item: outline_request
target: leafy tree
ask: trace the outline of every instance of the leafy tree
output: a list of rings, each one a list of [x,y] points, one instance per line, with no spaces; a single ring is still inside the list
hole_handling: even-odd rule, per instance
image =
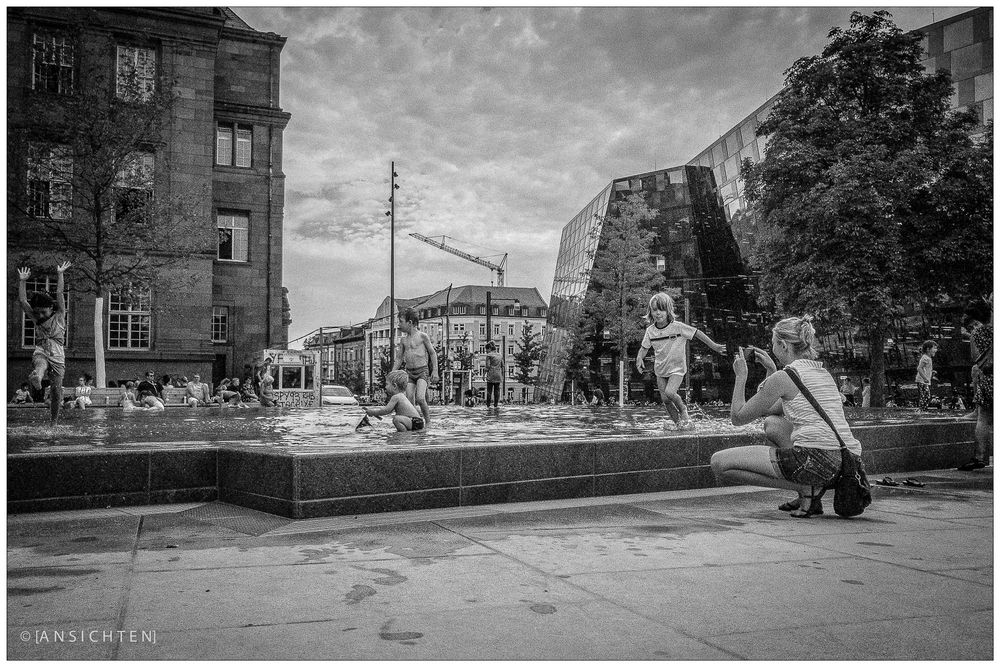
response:
[[[349,362],[344,362],[338,367],[335,378],[335,383],[347,387],[353,392],[357,394],[364,394],[364,371],[363,362],[359,360]]]
[[[392,369],[392,359],[390,355],[390,346],[385,346],[380,349],[378,363],[375,368],[375,375],[373,392],[385,388],[385,377]]]
[[[517,370],[516,381],[526,385],[532,385],[538,380],[534,372],[537,362],[541,359],[543,347],[541,341],[541,334],[533,332],[533,325],[525,321],[520,337],[517,342],[517,346],[514,358]]]
[[[164,268],[183,270],[191,254],[211,254],[215,231],[207,227],[197,200],[206,196],[193,188],[183,193],[172,191],[166,175],[170,170],[153,168],[168,158],[164,148],[175,103],[174,83],[163,77],[153,83],[122,59],[116,69],[108,66],[108,53],[115,53],[114,40],[77,26],[71,30],[81,65],[69,95],[28,94],[23,107],[12,112],[8,140],[8,208],[9,242],[23,252],[23,261],[40,264],[53,254],[73,262],[68,290],[91,294],[95,300],[95,359],[97,387],[104,387],[103,298],[110,291],[132,302],[154,284]]]
[[[786,73],[786,84],[757,134],[769,137],[765,158],[756,166],[745,160],[742,171],[747,197],[760,221],[752,248],[752,263],[761,274],[762,298],[786,312],[813,312],[826,327],[857,327],[870,348],[873,405],[883,405],[884,346],[893,314],[913,299],[920,285],[917,276],[926,269],[920,262],[934,259],[926,252],[915,257],[913,249],[935,244],[938,238],[922,237],[918,230],[929,225],[920,221],[932,203],[958,196],[946,193],[948,165],[960,167],[946,157],[956,144],[967,146],[975,115],[947,113],[952,88],[948,72],[925,73],[920,64],[920,35],[902,33],[885,10],[868,15],[853,12],[848,29],[834,28],[821,54],[798,59]],[[949,227],[954,220],[942,219],[941,228]]]
[[[628,354],[628,345],[640,340],[645,326],[642,319],[647,309],[649,297],[663,285],[663,277],[651,260],[651,245],[656,235],[643,223],[655,219],[656,212],[647,205],[642,195],[637,193],[614,205],[614,209],[603,220],[599,228],[600,241],[593,268],[590,273],[591,284],[582,309],[597,332],[608,331],[608,344],[620,360]]]

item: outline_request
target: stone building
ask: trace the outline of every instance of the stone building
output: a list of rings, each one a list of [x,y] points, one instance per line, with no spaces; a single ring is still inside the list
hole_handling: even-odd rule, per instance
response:
[[[159,143],[139,147],[148,181],[147,199],[162,201],[183,198],[189,214],[208,240],[200,253],[181,252],[167,244],[159,251],[178,255],[178,263],[129,293],[104,293],[103,333],[108,381],[130,378],[149,368],[158,373],[218,379],[241,371],[258,349],[285,347],[288,315],[283,312],[282,267],[282,226],[283,212],[282,133],[291,116],[279,106],[279,63],[285,37],[253,29],[228,8],[72,8],[8,8],[8,165],[25,164],[14,137],[27,136],[51,158],[61,143],[29,110],[40,101],[57,107],[80,93],[88,71],[104,71],[120,87],[124,67],[151,87],[167,86],[174,95]],[[8,387],[25,379],[33,344],[33,329],[17,306],[15,265],[30,251],[50,249],[52,261],[37,261],[31,289],[54,289],[46,270],[60,254],[60,239],[40,234],[36,240],[8,239]],[[94,294],[75,292],[73,269],[68,274],[67,385],[86,372],[94,376]],[[43,186],[46,195],[61,188],[70,204],[60,211],[52,203],[27,215],[62,216],[75,227],[86,228],[78,219],[82,191],[74,191],[74,179],[59,183],[29,157],[27,167],[33,187]],[[25,222],[23,209],[8,208],[8,227]],[[8,190],[20,187],[16,168],[8,170]]]

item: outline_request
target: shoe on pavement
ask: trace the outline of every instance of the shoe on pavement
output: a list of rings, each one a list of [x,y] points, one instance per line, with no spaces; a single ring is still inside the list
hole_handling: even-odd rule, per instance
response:
[[[964,471],[970,471],[975,469],[979,469],[983,468],[987,465],[985,461],[979,459],[973,458],[968,462],[958,467],[957,466],[957,470]]]

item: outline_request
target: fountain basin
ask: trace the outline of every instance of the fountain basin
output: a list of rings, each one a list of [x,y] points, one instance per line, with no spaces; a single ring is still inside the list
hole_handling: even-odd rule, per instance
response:
[[[715,433],[720,424],[705,421],[695,432],[663,433],[649,427],[645,413],[636,410],[623,420],[618,410],[610,423],[597,421],[578,433],[551,427],[550,420],[535,420],[533,428],[469,429],[463,433],[396,434],[378,430],[359,439],[345,433],[328,435],[330,446],[322,447],[323,436],[301,434],[310,446],[294,447],[294,428],[290,442],[245,438],[105,443],[99,448],[54,440],[43,447],[19,447],[8,426],[8,512],[22,512],[220,500],[296,519],[328,516],[512,502],[639,493],[717,486],[709,465],[711,454],[723,448],[765,442],[760,426],[731,432]],[[851,427],[863,446],[865,464],[870,474],[953,467],[972,455],[974,422],[955,418],[908,418],[888,422],[856,421]],[[609,424],[622,426],[615,433]]]

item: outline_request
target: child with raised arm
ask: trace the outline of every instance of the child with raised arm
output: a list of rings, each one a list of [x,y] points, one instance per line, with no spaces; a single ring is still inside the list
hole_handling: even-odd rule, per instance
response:
[[[429,408],[426,398],[426,390],[431,381],[438,382],[437,356],[429,337],[417,328],[419,321],[416,311],[408,307],[400,313],[398,325],[401,332],[405,334],[400,343],[400,348],[393,365],[393,371],[397,370],[403,365],[407,374],[406,397],[410,403],[415,403],[421,409],[424,424],[429,424]]]
[[[57,267],[57,282],[55,299],[44,293],[34,292],[29,300],[26,290],[26,282],[31,274],[29,267],[18,268],[19,284],[19,302],[26,315],[33,321],[36,343],[32,358],[33,369],[28,378],[30,384],[36,392],[42,390],[42,379],[47,375],[51,385],[50,410],[52,424],[57,421],[63,398],[62,384],[65,371],[65,331],[64,272],[72,265],[68,262],[62,262]]]
[[[426,422],[405,394],[409,388],[408,371],[394,370],[386,374],[386,390],[391,396],[384,407],[363,407],[368,416],[375,416],[380,417],[394,412],[393,423],[398,432],[423,430]]]
[[[673,422],[665,421],[664,430],[688,429],[692,427],[684,400],[676,393],[687,371],[687,342],[695,337],[717,353],[725,353],[726,347],[713,341],[703,332],[675,318],[673,299],[667,293],[659,292],[651,298],[645,319],[649,323],[635,361],[636,367],[641,374],[644,370],[643,361],[650,347],[654,350],[654,371],[662,401]]]

